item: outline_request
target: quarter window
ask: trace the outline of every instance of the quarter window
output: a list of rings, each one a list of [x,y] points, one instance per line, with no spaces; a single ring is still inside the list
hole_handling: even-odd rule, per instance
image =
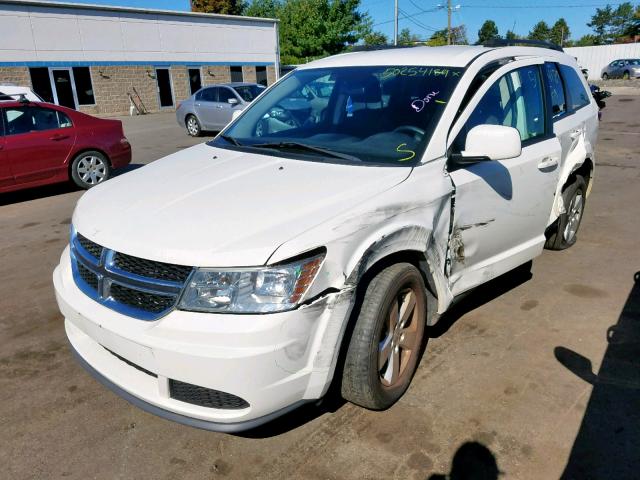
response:
[[[586,91],[582,81],[574,69],[568,66],[560,64],[560,72],[566,86],[569,106],[569,110],[576,110],[590,104],[590,96]]]
[[[61,128],[68,128],[72,126],[72,122],[67,115],[59,111],[46,108],[34,107],[16,107],[5,109],[6,131],[6,135],[14,135],[27,133],[37,131],[43,131]]]
[[[467,132],[477,125],[488,124],[509,126],[518,129],[522,141],[531,140],[545,135],[545,114],[540,71],[536,66],[527,66],[508,73],[495,82],[488,90],[471,115],[456,142],[456,150],[462,150]]]
[[[554,119],[559,117],[566,113],[567,108],[566,104],[566,100],[563,83],[555,63],[545,63],[544,66],[548,83],[548,88],[550,93],[552,108],[552,114]]]

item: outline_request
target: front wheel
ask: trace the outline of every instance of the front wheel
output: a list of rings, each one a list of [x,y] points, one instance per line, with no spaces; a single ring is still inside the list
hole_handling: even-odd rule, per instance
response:
[[[623,74],[622,78],[625,80],[629,80],[630,76],[630,75],[629,71],[625,71]]]
[[[88,189],[109,179],[111,175],[111,168],[108,159],[102,153],[95,151],[87,151],[76,156],[71,165],[71,177],[75,184],[84,189]]]
[[[376,275],[367,286],[360,312],[355,324],[346,355],[341,388],[342,397],[353,403],[369,409],[378,410],[386,409],[395,403],[406,391],[416,370],[422,349],[426,318],[426,304],[425,286],[422,276],[416,267],[408,263],[399,263],[386,268]]]
[[[604,80],[608,80],[609,76],[607,73],[603,73],[602,75],[602,79]]]
[[[197,137],[201,135],[201,127],[197,118],[193,115],[188,115],[186,121],[186,126],[187,132],[190,136]]]
[[[571,247],[577,241],[577,234],[584,212],[586,196],[586,184],[582,176],[577,175],[573,183],[567,186],[562,193],[563,202],[565,207],[565,211],[552,226],[547,233],[547,240],[545,244],[546,248],[552,250],[562,250]]]

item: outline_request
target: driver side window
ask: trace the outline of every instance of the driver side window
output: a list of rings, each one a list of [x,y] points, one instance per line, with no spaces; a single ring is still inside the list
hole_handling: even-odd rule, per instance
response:
[[[544,102],[540,72],[537,66],[526,66],[505,74],[490,87],[476,107],[458,136],[454,145],[454,151],[459,152],[463,150],[467,134],[473,127],[484,124],[509,126],[517,129],[523,142],[532,140],[545,135],[546,127],[546,120]]]

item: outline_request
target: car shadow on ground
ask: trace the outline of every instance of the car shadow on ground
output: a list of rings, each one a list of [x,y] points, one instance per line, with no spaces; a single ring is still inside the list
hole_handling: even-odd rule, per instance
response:
[[[593,372],[591,360],[572,350],[559,346],[554,351],[557,360],[575,375],[594,386],[579,430],[572,448],[562,479],[595,479],[610,478],[618,480],[639,478],[640,466],[640,271],[634,275],[634,284],[616,324],[608,328],[606,335],[608,345],[598,373]]]
[[[0,206],[4,206],[14,204],[50,197],[81,191],[83,191],[72,182],[67,182],[59,183],[38,187],[26,188],[22,190],[0,194]],[[144,166],[144,164],[131,164],[113,171],[113,177],[116,177]]]
[[[532,262],[527,263],[471,291],[452,306],[446,314],[442,316],[436,325],[427,328],[425,335],[429,338],[436,338],[446,333],[455,322],[467,313],[491,301],[524,283],[532,278],[531,270]],[[344,357],[344,352],[342,352],[331,387],[328,392],[321,400],[307,404],[273,421],[252,430],[236,433],[237,436],[249,438],[267,438],[279,435],[295,429],[328,413],[334,413],[347,402],[340,396],[340,382],[336,380],[341,378],[341,367]],[[357,302],[352,315],[357,315],[360,306]],[[345,338],[344,344],[348,344],[348,338]]]
[[[436,473],[429,476],[427,480],[497,480],[502,473],[498,468],[497,462],[495,457],[489,448],[478,442],[464,442],[457,450],[453,457],[449,473],[440,474]]]

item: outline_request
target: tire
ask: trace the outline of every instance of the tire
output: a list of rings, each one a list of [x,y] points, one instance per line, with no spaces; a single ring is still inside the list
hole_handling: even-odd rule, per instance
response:
[[[629,71],[625,71],[623,74],[622,78],[625,80],[629,80],[630,76],[630,75]]]
[[[544,247],[551,250],[563,250],[570,247],[576,243],[578,230],[584,213],[586,194],[586,183],[582,176],[575,176],[574,182],[567,186],[562,193],[563,202],[567,211],[560,216],[547,233],[547,240]]]
[[[416,370],[422,352],[426,318],[427,301],[424,281],[418,269],[409,263],[398,263],[386,268],[377,274],[367,286],[362,305],[351,336],[346,354],[341,386],[341,393],[344,399],[353,403],[372,410],[383,410],[394,404],[406,391]],[[403,316],[401,312],[403,308],[410,313],[405,316],[404,328],[400,327]],[[395,329],[393,318],[397,320]]]
[[[185,124],[188,134],[193,137],[199,137],[202,132],[201,126],[196,116],[192,114],[188,114],[185,120]]]
[[[111,177],[112,170],[109,161],[105,155],[97,151],[86,151],[76,156],[71,165],[71,176],[74,183],[81,188],[88,189],[102,183]]]
[[[603,73],[602,76],[602,80],[607,80],[609,79],[609,75],[607,73]]]

